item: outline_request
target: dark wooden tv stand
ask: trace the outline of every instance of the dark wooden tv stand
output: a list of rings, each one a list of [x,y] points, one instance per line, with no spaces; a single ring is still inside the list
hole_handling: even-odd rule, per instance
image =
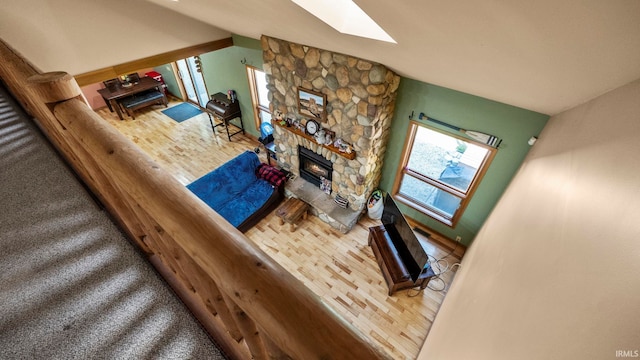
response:
[[[391,295],[399,290],[416,287],[425,288],[430,280],[435,274],[430,267],[420,275],[414,284],[403,260],[394,245],[384,226],[384,225],[370,227],[368,242],[372,249],[387,285],[389,290],[387,294]]]

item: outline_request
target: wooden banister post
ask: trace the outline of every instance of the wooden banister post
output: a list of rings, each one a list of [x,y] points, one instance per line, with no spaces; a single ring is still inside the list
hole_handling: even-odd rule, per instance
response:
[[[59,72],[51,72],[33,75],[28,78],[27,80],[33,92],[45,103],[49,104],[56,103],[78,97],[84,100],[81,90],[73,76],[65,72]]]
[[[242,334],[246,344],[254,360],[264,360],[268,359],[265,348],[255,323],[230,297],[223,293],[222,296],[227,305],[230,306],[231,314],[235,320],[235,322]]]
[[[273,342],[266,331],[262,327],[258,326],[258,330],[266,351],[267,357],[270,360],[293,360],[286,353]]]

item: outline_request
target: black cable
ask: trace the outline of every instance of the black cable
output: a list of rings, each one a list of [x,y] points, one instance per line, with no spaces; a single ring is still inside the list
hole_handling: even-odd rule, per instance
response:
[[[438,261],[442,260],[448,257],[454,253],[458,246],[459,242],[456,242],[456,243],[453,249],[447,254],[443,257],[437,260]]]
[[[415,297],[419,295],[423,291],[427,288],[433,291],[440,292],[445,290],[447,286],[446,282],[440,277],[444,272],[440,272],[432,277],[426,285],[421,284],[407,289],[407,297]],[[452,255],[457,249],[459,242],[456,242],[454,248],[449,251],[446,255],[438,259],[432,256],[431,256],[435,261],[435,263],[439,271],[439,261],[443,260]],[[438,289],[429,286],[430,283],[436,280],[441,280],[443,285],[442,288]],[[447,266],[446,272],[452,269],[453,266],[459,266],[458,262],[457,264],[452,265],[451,267]],[[411,295],[412,290],[418,291],[415,294]]]

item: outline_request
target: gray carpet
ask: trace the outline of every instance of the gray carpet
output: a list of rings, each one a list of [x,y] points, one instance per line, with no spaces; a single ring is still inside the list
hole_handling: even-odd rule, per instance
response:
[[[176,296],[90,197],[30,120],[14,102],[0,83],[0,359],[225,359],[194,318]]]

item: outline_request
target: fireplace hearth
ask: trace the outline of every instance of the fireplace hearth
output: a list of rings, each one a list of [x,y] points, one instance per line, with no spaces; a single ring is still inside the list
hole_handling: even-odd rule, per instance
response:
[[[300,176],[304,179],[317,186],[320,186],[321,182],[321,177],[331,181],[332,179],[333,167],[333,163],[329,160],[304,147],[298,146],[300,170]]]

